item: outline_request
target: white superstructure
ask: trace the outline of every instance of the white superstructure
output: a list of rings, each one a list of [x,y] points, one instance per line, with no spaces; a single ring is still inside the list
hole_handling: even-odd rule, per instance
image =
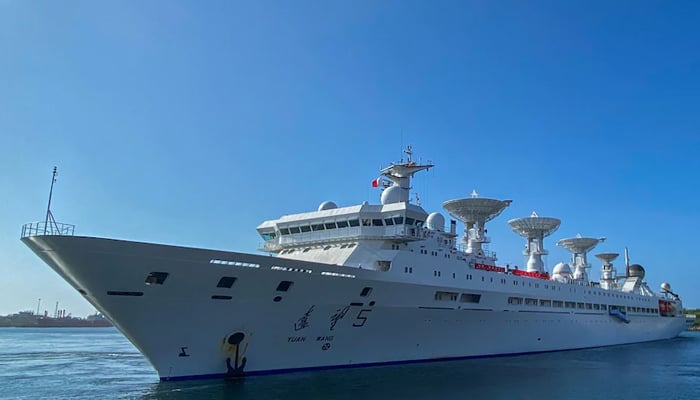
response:
[[[21,240],[114,323],[149,360],[163,380],[237,376],[320,368],[331,368],[554,351],[666,339],[677,336],[686,326],[681,301],[666,283],[658,296],[644,283],[644,269],[635,263],[627,268],[624,276],[616,276],[610,252],[597,255],[604,261],[600,283],[589,279],[586,253],[597,243],[573,238],[558,242],[572,251],[574,272],[568,264],[559,262],[550,275],[542,262],[543,239],[559,227],[559,219],[533,216],[508,221],[514,231],[528,239],[526,253],[528,260],[525,271],[496,265],[496,254],[488,251],[485,224],[503,212],[512,201],[481,198],[474,192],[471,197],[444,202],[445,210],[464,224],[464,236],[459,244],[455,220],[446,225],[443,214],[429,213],[410,201],[410,180],[416,172],[433,167],[412,162],[409,146],[408,160],[382,169],[375,186],[384,187],[380,203],[341,207],[327,200],[314,211],[263,222],[257,229],[264,241],[262,249],[273,256],[192,248],[72,235],[72,228],[52,221],[24,225]]]

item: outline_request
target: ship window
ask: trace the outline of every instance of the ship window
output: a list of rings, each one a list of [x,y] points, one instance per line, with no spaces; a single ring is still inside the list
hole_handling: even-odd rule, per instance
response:
[[[261,234],[262,238],[267,241],[272,239],[276,238],[276,234],[273,232],[271,233],[265,233]]]
[[[311,227],[307,225],[305,225],[300,227],[302,233],[303,232],[309,232],[311,231]]]
[[[336,224],[334,222],[332,223],[325,223],[325,228],[328,229],[334,229],[336,228]]]
[[[383,220],[381,219],[372,219],[372,225],[375,226],[383,226]]]
[[[394,217],[394,223],[398,225],[403,224],[403,217]]]
[[[217,285],[218,288],[231,288],[234,283],[237,279],[236,277],[231,277],[225,276],[221,278],[220,279]]]
[[[406,220],[406,224],[409,225],[413,225],[415,221],[415,219],[413,218],[407,217]]]
[[[594,309],[596,310],[600,310],[600,305],[598,304],[593,304]]]
[[[435,300],[442,301],[456,301],[458,297],[458,293],[452,292],[437,291],[435,294]]]
[[[354,220],[349,220],[349,226],[354,227],[360,226],[359,225],[359,220],[357,219],[352,219]]]
[[[517,305],[518,305],[522,304],[523,300],[522,298],[516,297],[509,297],[508,300],[508,304]]]
[[[586,309],[590,309],[588,310],[592,309],[592,304],[590,303],[586,303]]]
[[[424,222],[425,221],[416,220],[416,226],[421,227],[423,226]]]
[[[362,219],[362,226],[371,226],[371,219]]]
[[[565,302],[565,307],[568,308],[575,308],[575,302]]]
[[[553,301],[553,307],[562,308],[563,306],[563,302],[561,301],[555,301],[557,300]]]
[[[214,295],[210,298],[217,300],[231,300],[232,298],[232,296],[224,295]]]
[[[584,307],[584,303],[579,302],[578,304],[577,302],[577,308],[580,309],[584,309],[585,305]]]
[[[296,234],[300,233],[300,228],[298,227],[290,227],[289,229],[291,234]]]
[[[540,303],[540,306],[547,307],[551,307],[551,300],[545,300],[541,299],[539,303]]]
[[[349,245],[348,243],[348,248],[351,248],[355,247],[356,244],[354,243],[350,243]]]
[[[314,224],[313,226],[312,224],[312,228],[315,232],[316,231],[324,230],[324,224]]]
[[[365,297],[369,295],[372,292],[372,288],[370,287],[364,287],[361,292],[360,295],[361,297]]]
[[[537,299],[527,298],[525,300],[525,304],[528,305],[533,306],[537,306],[538,302],[538,300]]]
[[[348,221],[344,221],[344,220],[342,221],[337,221],[337,223],[336,223],[338,228],[343,228],[348,227]]]
[[[282,235],[286,235],[290,233],[288,228],[281,228],[280,230],[280,234]]]
[[[288,291],[291,286],[292,286],[293,282],[289,281],[281,281],[278,285],[275,291],[284,292]]]
[[[391,261],[389,260],[378,260],[376,261],[377,263],[378,269],[382,271],[387,271],[390,269],[391,265]]]
[[[469,303],[479,303],[481,295],[479,294],[462,293],[460,298],[460,302]]]
[[[150,272],[146,278],[145,280],[145,284],[148,285],[152,285],[156,284],[158,285],[162,285],[168,276],[169,274],[166,272]]]
[[[394,225],[393,219],[391,218],[386,218],[384,221],[386,226]]]
[[[602,310],[607,310],[607,305],[603,304],[600,305],[601,309]]]

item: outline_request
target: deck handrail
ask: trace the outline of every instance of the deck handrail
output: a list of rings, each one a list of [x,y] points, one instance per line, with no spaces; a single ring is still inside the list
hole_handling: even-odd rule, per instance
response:
[[[36,236],[50,235],[69,236],[73,236],[74,234],[75,225],[55,222],[52,221],[48,223],[44,222],[33,222],[22,225],[22,229],[21,238]]]

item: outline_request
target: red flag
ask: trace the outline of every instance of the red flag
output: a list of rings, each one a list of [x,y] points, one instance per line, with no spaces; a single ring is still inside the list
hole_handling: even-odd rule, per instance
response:
[[[381,181],[381,177],[378,177],[378,178],[372,181],[371,185],[376,188],[377,187],[378,187]]]

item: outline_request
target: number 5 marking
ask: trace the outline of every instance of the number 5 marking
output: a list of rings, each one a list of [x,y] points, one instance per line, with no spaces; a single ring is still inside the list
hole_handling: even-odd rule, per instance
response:
[[[364,326],[367,320],[367,316],[363,316],[362,314],[366,312],[368,312],[368,313],[372,311],[371,309],[361,309],[356,318],[356,322],[353,323],[353,327],[360,327]]]

